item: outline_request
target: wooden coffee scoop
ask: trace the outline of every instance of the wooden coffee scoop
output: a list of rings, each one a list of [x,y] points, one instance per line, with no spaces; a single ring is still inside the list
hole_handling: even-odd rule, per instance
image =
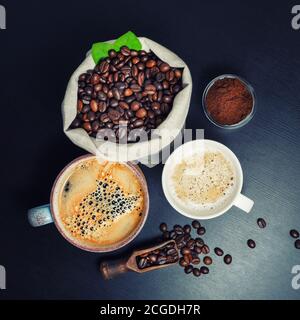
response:
[[[178,263],[178,249],[174,240],[170,240],[156,246],[140,250],[135,251],[131,254],[129,258],[124,259],[116,261],[104,262],[100,263],[100,271],[105,280],[113,279],[117,275],[130,271],[136,272],[138,273],[142,273],[163,268],[173,265]],[[147,254],[159,249],[163,248],[172,243],[174,243],[174,249],[176,250],[175,257],[177,253],[177,259],[171,262],[166,262],[162,264],[157,264],[149,266],[143,268],[139,268],[137,262],[137,257],[145,257]]]

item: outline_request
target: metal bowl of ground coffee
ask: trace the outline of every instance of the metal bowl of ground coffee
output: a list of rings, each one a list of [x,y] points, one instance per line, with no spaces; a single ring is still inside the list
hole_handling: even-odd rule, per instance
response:
[[[224,74],[213,79],[207,86],[204,91],[202,99],[202,103],[204,111],[207,117],[212,123],[221,128],[229,129],[242,127],[251,120],[255,112],[256,106],[256,96],[253,87],[246,81],[237,75],[231,74]]]

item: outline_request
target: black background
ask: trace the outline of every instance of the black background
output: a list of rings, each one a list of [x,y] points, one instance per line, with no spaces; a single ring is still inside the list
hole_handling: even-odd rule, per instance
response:
[[[220,299],[300,299],[300,290],[291,289],[292,266],[300,263],[300,251],[295,249],[288,233],[291,228],[300,228],[299,196],[300,60],[300,32],[291,28],[291,9],[295,2],[285,1],[156,1],[11,1],[0,1],[7,8],[7,30],[0,30],[1,166],[0,263],[7,269],[7,289],[0,291],[0,299],[14,298],[42,299]],[[61,237],[53,224],[35,230],[27,224],[26,209],[48,202],[52,184],[59,171],[69,162],[85,152],[71,143],[63,133],[60,108],[69,77],[82,60],[92,43],[116,38],[130,29],[138,35],[150,38],[174,51],[188,64],[193,76],[193,94],[186,128],[204,128],[206,138],[222,142],[234,151],[241,161],[245,180],[243,192],[256,202],[251,214],[246,214],[233,207],[226,215],[204,223],[207,230],[206,241],[213,247],[218,245],[234,256],[232,266],[225,266],[217,257],[209,275],[198,279],[184,275],[179,266],[144,275],[128,274],[109,282],[103,282],[98,270],[99,261],[108,255],[88,253],[73,247]],[[248,80],[255,88],[258,99],[257,113],[250,123],[242,129],[228,132],[215,127],[205,118],[201,106],[202,92],[209,80],[222,73],[236,73]],[[158,224],[165,220],[169,225],[190,222],[172,209],[163,196],[161,185],[162,165],[151,169],[142,167],[148,181],[151,199],[150,214],[144,229],[131,245],[108,256],[117,256],[158,235]],[[262,231],[256,226],[256,218],[265,216],[269,227]],[[251,237],[257,241],[257,248],[252,251],[246,247],[246,240]]]

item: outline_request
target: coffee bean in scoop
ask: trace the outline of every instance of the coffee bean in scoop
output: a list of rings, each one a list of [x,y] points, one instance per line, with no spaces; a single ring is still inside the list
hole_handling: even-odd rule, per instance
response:
[[[294,244],[296,249],[300,249],[300,239],[297,239]]]
[[[291,230],[290,231],[290,236],[294,238],[299,238],[299,232],[297,230],[293,229]]]

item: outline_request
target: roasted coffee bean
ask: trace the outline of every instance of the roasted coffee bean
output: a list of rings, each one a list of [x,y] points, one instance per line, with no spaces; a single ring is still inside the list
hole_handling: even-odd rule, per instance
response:
[[[165,240],[169,240],[170,238],[170,233],[168,231],[164,231],[163,233],[163,237]]]
[[[75,118],[71,124],[71,128],[74,129],[80,127],[81,123],[81,121],[77,118]]]
[[[195,241],[195,245],[199,247],[202,247],[204,244],[204,242],[202,238],[196,238]]]
[[[184,246],[181,250],[181,254],[183,255],[187,255],[191,253],[191,252],[190,248],[189,248],[185,246],[185,248]]]
[[[184,268],[184,272],[187,274],[190,274],[193,270],[193,266],[191,265],[189,265]]]
[[[201,225],[199,221],[195,220],[192,222],[192,224],[193,228],[197,229],[201,227]]]
[[[88,132],[92,130],[91,124],[88,122],[86,122],[83,124],[83,128],[87,131],[88,131]]]
[[[184,241],[186,242],[191,238],[190,234],[185,234],[184,237]]]
[[[96,100],[91,100],[90,105],[90,107],[93,112],[97,112],[98,110],[98,104]]]
[[[181,267],[185,267],[189,265],[189,264],[182,256],[179,260],[179,263]]]
[[[141,86],[140,86],[137,84],[132,84],[131,83],[130,88],[134,93],[139,92],[143,91],[142,90]]]
[[[141,269],[144,269],[146,267],[147,263],[147,259],[145,258],[140,258],[138,263],[138,267]]]
[[[197,277],[199,277],[201,274],[200,269],[198,268],[193,268],[193,275]]]
[[[151,262],[154,263],[157,261],[157,255],[153,253],[154,254],[150,254],[148,257]]]
[[[83,107],[83,102],[80,100],[78,100],[77,105],[77,112],[81,112]]]
[[[133,101],[130,106],[131,110],[133,111],[137,111],[141,106],[141,104],[137,101]]]
[[[106,101],[107,97],[107,93],[106,95],[103,91],[99,91],[98,94],[98,99],[102,101]]]
[[[131,55],[131,51],[130,50],[127,46],[123,46],[122,48],[121,46],[121,53],[125,56],[130,56]]]
[[[159,229],[163,232],[167,231],[167,224],[165,223],[161,223],[159,228],[161,228]]]
[[[256,247],[256,244],[254,240],[250,239],[247,241],[247,243],[248,247],[253,249],[254,248]]]
[[[97,132],[100,126],[100,125],[99,121],[95,120],[94,122],[93,120],[92,126],[92,130],[93,132]]]
[[[102,113],[106,111],[107,110],[107,106],[106,102],[102,101],[100,101],[98,105],[98,111]]]
[[[92,122],[94,121],[96,117],[95,112],[91,111],[89,111],[88,114],[88,119],[91,123]]]
[[[208,254],[210,251],[210,247],[209,249],[208,244],[207,246],[206,244],[202,246],[201,251],[203,254]]]
[[[181,226],[179,225],[174,225],[173,230],[178,234],[182,235],[183,234],[183,230]]]
[[[257,221],[258,226],[261,228],[265,228],[266,226],[266,221],[262,218],[258,218]]]
[[[110,49],[108,53],[109,57],[112,59],[116,57],[117,56],[117,52],[113,49]]]
[[[197,246],[195,246],[193,250],[198,254],[200,254],[202,252],[201,247]]]
[[[197,234],[200,235],[204,235],[206,233],[206,229],[203,227],[201,227],[197,229]]]
[[[146,85],[144,89],[147,94],[149,95],[153,95],[156,91],[156,87],[154,85],[150,84]]]
[[[183,231],[186,233],[190,233],[191,231],[191,226],[190,225],[186,225],[183,227]]]
[[[232,262],[232,256],[228,254],[227,253],[224,257],[224,263],[227,264],[231,264]]]
[[[119,102],[119,107],[124,110],[128,110],[130,108],[128,104],[126,102],[122,101]]]
[[[173,229],[170,233],[170,239],[174,240],[176,238],[176,234],[174,230]]]
[[[299,238],[299,232],[297,230],[293,229],[291,230],[290,231],[290,236],[294,238]]]
[[[124,96],[127,97],[131,96],[133,93],[132,89],[128,88],[127,87],[124,91]]]
[[[187,244],[186,244],[189,249],[190,247],[190,249],[194,247],[195,241],[194,239],[189,239],[191,240],[188,240]]]
[[[205,256],[203,260],[203,263],[206,265],[211,265],[212,263],[212,258],[208,256]]]
[[[170,68],[169,64],[165,63],[162,63],[159,67],[160,71],[164,73],[170,70]]]
[[[177,254],[177,250],[174,248],[169,249],[166,253],[167,255],[171,256]]]
[[[120,92],[119,92],[118,88],[113,88],[112,90],[113,96],[118,102],[121,98]]]
[[[136,117],[139,118],[145,118],[147,116],[147,112],[145,108],[140,108],[136,113]]]
[[[100,117],[100,121],[104,123],[111,121],[110,120],[109,116],[106,114],[102,114]]]
[[[142,119],[138,119],[134,121],[133,124],[134,128],[138,128],[142,127],[144,123]]]
[[[224,253],[222,249],[217,247],[214,249],[214,251],[217,256],[222,256]]]
[[[295,246],[295,248],[300,249],[300,239],[297,239],[294,244]]]
[[[200,258],[197,256],[193,256],[191,262],[193,265],[196,265],[200,263]]]
[[[208,274],[209,272],[209,268],[205,266],[203,266],[200,268],[200,272],[203,274]]]
[[[90,111],[90,107],[87,103],[86,105],[83,105],[83,107],[81,111],[82,113],[86,113]]]

